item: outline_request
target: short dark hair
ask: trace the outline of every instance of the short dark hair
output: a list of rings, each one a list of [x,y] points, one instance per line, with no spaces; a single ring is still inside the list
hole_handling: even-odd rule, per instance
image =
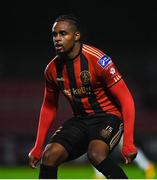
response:
[[[72,14],[66,14],[64,15],[60,15],[60,16],[56,18],[55,22],[64,21],[68,21],[73,24],[76,28],[77,31],[81,32],[80,22],[81,21]]]

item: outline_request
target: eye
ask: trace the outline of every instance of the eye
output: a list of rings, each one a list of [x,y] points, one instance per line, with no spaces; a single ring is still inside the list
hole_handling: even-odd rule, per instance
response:
[[[52,36],[55,37],[57,36],[57,33],[56,32],[52,32]]]
[[[59,33],[63,36],[67,35],[67,32],[66,31],[62,31]]]

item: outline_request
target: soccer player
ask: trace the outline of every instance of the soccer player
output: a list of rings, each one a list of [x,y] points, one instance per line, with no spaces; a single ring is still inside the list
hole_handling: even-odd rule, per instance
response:
[[[134,102],[133,98],[122,77],[111,58],[102,51],[93,46],[84,44],[81,40],[81,33],[79,20],[75,17],[70,15],[60,15],[55,21],[52,28],[53,41],[56,51],[56,55],[47,66],[45,70],[45,91],[40,114],[37,136],[35,144],[29,155],[29,164],[32,168],[36,167],[37,162],[41,159],[39,178],[44,179],[53,179],[57,178],[57,172],[58,166],[62,163],[76,158],[87,152],[88,159],[93,165],[97,169],[107,178],[126,179],[127,176],[118,164],[110,159],[109,155],[118,143],[123,132],[123,125],[124,127],[124,137],[122,153],[125,159],[126,164],[131,163],[136,156],[137,150],[134,144],[134,121],[135,117]],[[52,136],[50,142],[42,152],[44,143],[47,133],[55,119],[59,94],[59,92],[62,92],[70,103],[73,110],[74,116],[63,124]]]

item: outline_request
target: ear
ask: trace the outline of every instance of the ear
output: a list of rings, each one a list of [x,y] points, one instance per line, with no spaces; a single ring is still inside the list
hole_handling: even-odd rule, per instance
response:
[[[75,32],[75,41],[79,41],[80,39],[80,32]]]

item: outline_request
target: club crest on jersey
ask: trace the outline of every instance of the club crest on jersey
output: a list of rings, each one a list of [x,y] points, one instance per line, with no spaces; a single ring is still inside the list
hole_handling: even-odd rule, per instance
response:
[[[107,127],[101,130],[100,135],[104,138],[109,138],[110,137],[113,130],[114,129],[110,126],[107,126]]]
[[[80,73],[80,78],[82,82],[83,85],[88,85],[90,83],[90,79],[91,77],[89,71],[85,70]]]
[[[110,57],[106,55],[105,55],[100,59],[98,60],[98,64],[103,68],[104,68],[112,62]]]

